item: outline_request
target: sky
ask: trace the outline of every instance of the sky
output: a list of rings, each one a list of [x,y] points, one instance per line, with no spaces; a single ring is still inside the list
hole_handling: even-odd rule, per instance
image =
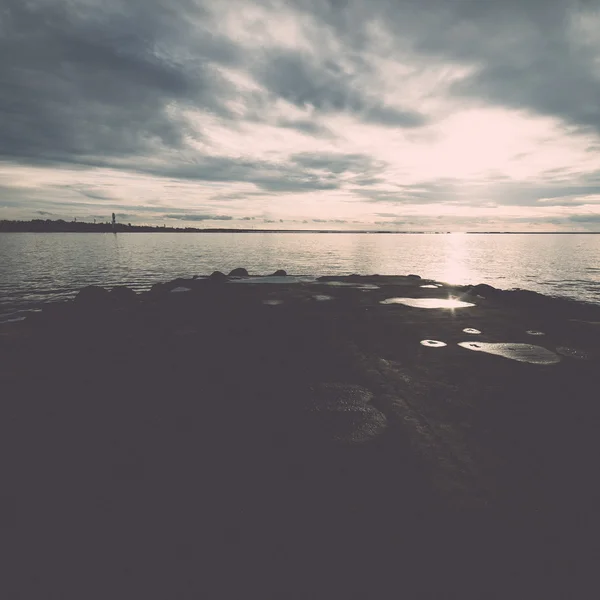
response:
[[[2,0],[0,7],[0,219],[108,220],[114,211],[118,221],[176,226],[306,229],[464,231],[600,231],[600,0],[287,0]]]

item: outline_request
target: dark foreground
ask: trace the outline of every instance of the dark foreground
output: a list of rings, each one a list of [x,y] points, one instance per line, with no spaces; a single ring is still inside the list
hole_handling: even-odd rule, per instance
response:
[[[332,286],[327,283],[239,284],[216,278],[172,282],[139,296],[119,288],[110,293],[87,289],[75,302],[51,306],[26,321],[0,328],[0,416],[5,527],[4,597],[13,599],[362,598],[596,598],[599,587],[592,576],[598,561],[600,413],[600,309],[526,293],[502,293],[487,287],[426,289],[417,277],[366,277],[334,278],[356,286]],[[463,341],[529,343],[560,353],[555,364],[531,364],[458,347]],[[393,296],[431,298],[459,297],[476,305],[449,311],[378,303]],[[423,347],[423,339],[443,340],[445,347]],[[477,328],[482,335],[464,334],[463,328]]]

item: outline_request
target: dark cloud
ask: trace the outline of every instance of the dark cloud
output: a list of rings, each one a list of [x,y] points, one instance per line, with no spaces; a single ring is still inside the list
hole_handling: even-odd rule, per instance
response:
[[[204,221],[209,220],[226,221],[233,220],[232,216],[221,215],[199,214],[166,214],[162,217],[169,219],[174,219],[186,221]]]
[[[267,56],[267,60],[254,70],[258,79],[273,95],[283,98],[301,108],[311,107],[325,113],[340,112],[349,112],[357,115],[364,121],[396,127],[412,128],[424,125],[427,119],[415,111],[405,111],[383,105],[376,95],[361,91],[357,83],[334,63],[317,62],[298,52],[284,52],[278,50]]]
[[[346,223],[348,222],[346,220],[338,219],[312,219],[313,222],[318,223],[339,223],[337,224]]]
[[[302,119],[290,120],[292,119],[281,119],[276,123],[280,127],[294,129],[302,133],[305,133],[316,137],[331,138],[335,137],[331,131],[327,127],[312,120]]]
[[[0,155],[71,162],[99,155],[117,157],[149,153],[162,146],[178,148],[183,145],[186,132],[185,123],[170,107],[173,101],[227,115],[222,99],[232,88],[209,67],[211,63],[230,63],[238,60],[239,52],[235,44],[207,32],[203,35],[189,18],[203,14],[195,2],[180,0],[172,4],[156,0],[111,1],[78,3],[6,0],[2,16],[3,28],[0,38],[0,72],[3,76],[0,91]]]
[[[368,155],[362,154],[322,153],[311,153],[305,152],[291,155],[290,160],[293,163],[307,169],[319,171],[324,171],[336,174],[348,172],[354,172],[363,174],[371,172],[381,171],[386,166],[378,162]]]
[[[429,0],[425,3],[415,3],[409,0],[330,1],[308,0],[293,0],[295,6],[324,22],[355,52],[368,51],[374,40],[368,34],[368,27],[377,22],[393,41],[392,51],[402,55],[406,50],[416,53],[425,70],[428,57],[474,67],[474,72],[464,80],[455,84],[452,93],[480,104],[494,104],[556,117],[575,126],[600,132],[600,80],[597,75],[598,37],[598,3],[594,0],[504,0],[500,3],[475,0]],[[586,32],[578,27],[586,18],[590,19]]]

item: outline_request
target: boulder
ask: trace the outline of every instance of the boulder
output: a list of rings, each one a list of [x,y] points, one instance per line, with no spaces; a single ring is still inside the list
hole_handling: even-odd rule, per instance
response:
[[[91,285],[81,289],[75,298],[75,302],[80,305],[90,306],[102,304],[107,304],[110,299],[110,294],[105,288],[98,286]]]
[[[229,274],[230,277],[247,277],[249,276],[248,271],[244,268],[237,268],[232,270]]]
[[[227,281],[228,277],[223,273],[219,271],[215,271],[210,275],[209,279],[212,281],[217,282],[222,282]]]
[[[154,295],[159,294],[163,294],[167,292],[168,290],[167,286],[165,283],[159,282],[160,283],[153,284],[150,289],[150,294]]]
[[[500,291],[495,288],[487,284],[479,284],[471,287],[469,290],[469,295],[476,295],[480,296],[484,298],[493,296]]]
[[[135,291],[125,286],[117,286],[113,287],[110,293],[111,298],[121,305],[134,303],[137,299],[137,295]]]
[[[283,277],[287,276],[287,272],[285,270],[279,269],[280,270],[276,270],[272,275],[274,277]]]

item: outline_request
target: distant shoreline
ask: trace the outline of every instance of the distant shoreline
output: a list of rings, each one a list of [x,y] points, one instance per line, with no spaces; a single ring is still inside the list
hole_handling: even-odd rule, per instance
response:
[[[442,235],[461,233],[466,234],[525,235],[547,235],[551,234],[572,235],[593,235],[600,234],[600,231],[475,231],[457,232],[453,231],[369,230],[339,230],[305,229],[210,228],[151,226],[145,225],[134,225],[118,223],[114,227],[109,223],[68,222],[63,220],[34,220],[28,221],[6,220],[0,220],[0,233],[20,232],[25,233],[144,233],[153,232],[160,233],[318,233],[329,234],[333,233],[348,234],[419,234]]]

